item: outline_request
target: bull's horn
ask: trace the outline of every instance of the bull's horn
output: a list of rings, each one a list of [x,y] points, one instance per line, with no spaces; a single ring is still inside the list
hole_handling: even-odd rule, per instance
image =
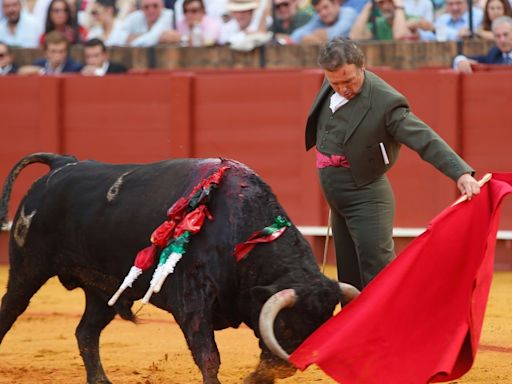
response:
[[[341,292],[341,305],[344,306],[357,297],[360,293],[360,291],[355,287],[349,284],[340,282],[338,282]]]
[[[280,310],[287,307],[291,307],[297,302],[297,296],[294,289],[285,289],[276,293],[269,298],[262,307],[259,318],[259,327],[262,340],[269,349],[269,350],[282,359],[288,361],[289,356],[279,344],[276,340],[273,327],[275,319]]]

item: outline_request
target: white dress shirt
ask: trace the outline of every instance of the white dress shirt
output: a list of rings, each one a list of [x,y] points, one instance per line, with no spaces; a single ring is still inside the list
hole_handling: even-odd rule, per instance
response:
[[[505,53],[503,53],[503,63],[507,65],[512,65],[512,50],[511,52]]]
[[[104,40],[103,36],[104,32],[102,25],[97,25],[91,28],[88,33],[87,39],[97,38],[103,40],[105,45],[108,46],[124,46],[128,37],[127,30],[123,29],[122,22],[115,20],[110,33],[108,37]]]
[[[39,45],[39,38],[42,32],[40,27],[36,20],[29,14],[22,10],[14,34],[9,30],[7,18],[3,18],[0,22],[0,40],[5,43],[12,46],[27,48],[37,48]]]
[[[338,109],[349,101],[349,99],[347,99],[336,92],[331,96],[330,101],[330,106],[329,106],[332,112],[333,113],[337,111]]]
[[[244,41],[246,37],[246,32],[254,32],[258,31],[261,21],[264,16],[265,8],[269,0],[263,0],[259,2],[258,8],[253,11],[251,21],[249,25],[245,31],[241,31],[238,23],[233,17],[229,22],[222,24],[219,40],[219,44],[238,44]],[[265,22],[268,27],[271,23],[271,18],[267,18]]]
[[[51,0],[35,0],[35,3],[32,10],[32,15],[36,20],[40,26],[42,30],[44,30],[49,6]]]
[[[10,63],[9,65],[3,66],[5,67],[0,67],[0,76],[3,76],[8,75],[9,71],[11,70],[12,66]]]
[[[94,75],[97,76],[105,76],[107,72],[108,68],[110,64],[109,61],[105,61],[102,66],[103,67],[96,68],[94,71]]]
[[[149,30],[143,11],[140,10],[135,11],[128,15],[122,24],[123,31],[129,35],[134,34],[142,34],[128,44],[131,46],[148,47],[157,45],[161,34],[165,31],[170,29],[173,27],[172,20],[173,10],[166,9],[163,8],[159,18]]]
[[[430,22],[434,22],[434,13],[433,4],[431,0],[405,0],[404,3],[405,12],[407,16],[414,16],[425,19]]]

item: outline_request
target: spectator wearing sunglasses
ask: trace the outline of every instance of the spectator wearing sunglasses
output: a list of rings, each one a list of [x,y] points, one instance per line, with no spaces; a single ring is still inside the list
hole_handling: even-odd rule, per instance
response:
[[[160,43],[180,42],[180,38],[179,33],[173,29],[173,11],[169,9],[165,9],[163,0],[141,0],[140,5],[140,9],[129,14],[123,22],[122,28],[127,35],[125,45],[144,47],[154,46]]]
[[[56,31],[60,32],[68,41],[71,44],[76,44],[85,41],[87,36],[87,30],[77,24],[76,11],[74,13],[66,0],[52,0],[49,5],[48,9],[44,34],[40,37],[40,44],[44,46],[44,38],[49,32]]]
[[[217,19],[221,22],[228,22],[229,18],[227,7],[228,0],[203,0],[203,4],[205,12],[208,16]],[[174,8],[175,15],[176,25],[186,18],[183,11],[183,6],[184,0],[165,0],[168,1],[174,1]],[[166,8],[170,8],[167,4]]]
[[[297,0],[274,0],[275,18],[270,28],[270,29],[276,36],[277,41],[282,44],[286,44],[291,43],[289,36],[293,31],[306,24],[311,18],[310,14],[303,10],[299,9]]]
[[[14,62],[13,57],[11,50],[9,46],[3,42],[0,42],[0,76],[11,75],[16,74],[18,67]]]
[[[183,9],[184,19],[178,22],[177,29],[181,36],[181,41],[184,45],[205,46],[212,45],[217,43],[220,35],[221,23],[220,21],[206,14],[205,8],[203,0],[184,0],[182,7]],[[199,41],[192,41],[195,39],[199,39]],[[194,37],[198,32],[199,36]]]
[[[95,22],[94,26],[89,31],[88,40],[95,39],[100,39],[107,46],[121,46],[125,44],[128,36],[127,32],[123,30],[121,22],[116,19],[117,11],[115,0],[96,0],[92,7],[91,14]]]

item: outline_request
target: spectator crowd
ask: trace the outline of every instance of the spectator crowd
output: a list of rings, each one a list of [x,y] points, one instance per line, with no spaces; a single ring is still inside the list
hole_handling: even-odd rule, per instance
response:
[[[100,75],[123,72],[125,68],[109,61],[108,46],[149,47],[162,44],[197,47],[216,45],[228,45],[233,49],[246,51],[268,43],[277,45],[323,43],[340,35],[355,40],[456,41],[468,38],[476,38],[496,41],[497,53],[510,54],[505,49],[512,45],[511,5],[508,0],[474,0],[471,10],[466,0],[195,0],[0,0],[0,74],[16,73],[27,74],[51,74],[65,72],[81,72],[87,75]],[[43,48],[44,57],[30,65],[18,68],[13,61],[12,47]],[[69,57],[69,47],[80,43],[84,48],[84,66]],[[458,58],[453,68],[459,69],[463,59],[467,59],[462,65],[467,73],[467,63],[477,59]],[[508,65],[507,57],[501,62]],[[499,25],[493,26],[498,18]]]

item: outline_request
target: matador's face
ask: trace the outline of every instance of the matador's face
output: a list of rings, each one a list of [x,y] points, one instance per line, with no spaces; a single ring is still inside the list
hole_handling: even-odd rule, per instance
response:
[[[353,64],[347,64],[334,71],[323,70],[332,88],[339,94],[349,100],[353,98],[361,91],[364,80],[364,67],[360,68]]]

